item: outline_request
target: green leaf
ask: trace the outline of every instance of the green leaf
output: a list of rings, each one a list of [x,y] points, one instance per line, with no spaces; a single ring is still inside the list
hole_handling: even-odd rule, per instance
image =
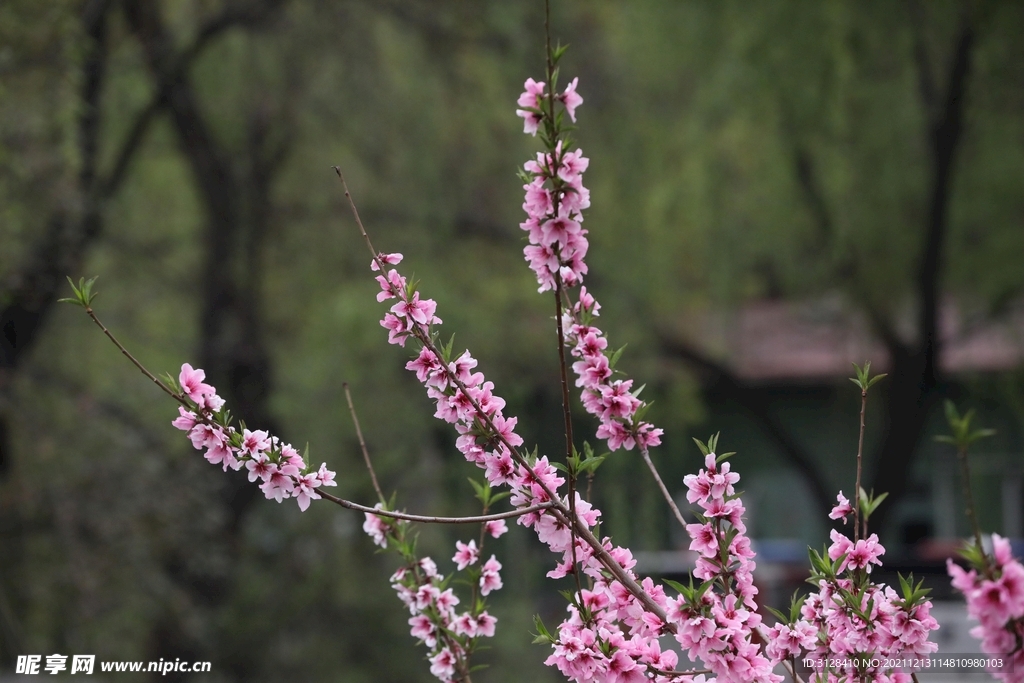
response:
[[[716,456],[716,465],[719,464],[732,456],[736,454],[736,452],[729,452],[724,454]]]
[[[539,614],[534,616],[535,627],[537,630],[533,643],[537,644],[542,643],[552,643],[556,642],[544,624]]]
[[[793,596],[791,597],[790,618],[790,623],[796,622],[798,618],[803,605],[806,599],[806,596],[798,596],[799,590],[795,590]]]
[[[887,373],[884,373],[877,375],[869,380],[867,387],[869,388],[879,381],[887,376]]]
[[[69,283],[74,294],[74,298],[63,298],[58,300],[58,302],[67,303],[80,306],[84,308],[89,308],[97,295],[91,291],[97,278],[96,277],[86,280],[81,277],[77,286],[71,278],[67,277]]]
[[[502,500],[511,496],[513,494],[509,491],[504,491],[499,493],[491,495],[489,500],[491,506],[498,502]]]
[[[609,358],[609,367],[614,369],[622,354],[626,348],[627,345],[623,345],[622,347],[613,352]]]

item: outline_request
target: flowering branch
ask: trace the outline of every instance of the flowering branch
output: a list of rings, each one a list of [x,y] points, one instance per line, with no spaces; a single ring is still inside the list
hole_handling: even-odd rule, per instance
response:
[[[864,439],[866,406],[868,389],[887,375],[883,373],[870,378],[870,362],[866,362],[863,368],[854,364],[857,377],[849,379],[861,390],[861,399],[859,429],[856,469],[856,480],[854,509],[854,541],[858,540],[861,535],[867,536],[867,520],[865,515],[862,531],[861,526],[861,514],[863,443]]]
[[[465,382],[476,362],[467,352],[460,359],[462,363],[453,363],[435,344],[429,334],[428,320],[440,322],[433,313],[437,305],[431,300],[422,300],[407,291],[405,278],[392,269],[386,274],[377,277],[383,291],[377,296],[382,301],[392,297],[402,299],[395,314],[387,316],[382,324],[390,329],[389,341],[404,345],[404,340],[412,336],[422,344],[423,350],[417,360],[407,364],[407,368],[416,370],[421,382],[430,378],[434,383],[458,389],[458,401],[466,403],[472,408],[472,418],[467,433],[475,436],[474,429],[500,444],[502,453],[491,466],[501,484],[509,481],[511,462],[506,465],[501,459],[505,457],[522,468],[519,476],[537,487],[545,500],[552,502],[551,514],[562,529],[572,528],[589,548],[592,554],[646,609],[664,622],[666,613],[649,596],[580,519],[580,514],[574,515],[555,493],[545,476],[541,476],[518,450],[523,440],[504,427],[516,424],[516,418],[503,419],[500,429],[492,418],[492,412],[483,407]],[[402,255],[377,253],[361,220],[340,168],[335,165],[334,169],[339,178],[357,226],[372,257],[372,270],[384,273],[387,265],[400,263]],[[475,458],[483,457],[483,453],[472,449],[476,440],[469,440],[463,444]],[[406,310],[423,320],[416,323]],[[523,516],[531,524],[536,522],[531,516]],[[513,436],[518,443],[512,443],[509,436]],[[403,323],[398,315],[409,321]],[[482,374],[479,381],[483,385]]]
[[[988,670],[995,678],[1011,683],[1024,682],[1024,566],[1014,557],[1008,540],[992,533],[992,551],[990,556],[983,550],[981,529],[974,506],[968,461],[968,449],[973,442],[995,434],[991,429],[974,429],[970,426],[975,411],[969,410],[961,417],[951,401],[945,403],[946,416],[951,430],[951,435],[936,436],[936,440],[955,446],[960,464],[966,504],[966,514],[972,528],[974,542],[960,551],[970,568],[967,572],[950,559],[946,563],[952,585],[965,596],[969,617],[980,623],[969,632],[980,641],[982,653],[1005,656],[1005,668]]]

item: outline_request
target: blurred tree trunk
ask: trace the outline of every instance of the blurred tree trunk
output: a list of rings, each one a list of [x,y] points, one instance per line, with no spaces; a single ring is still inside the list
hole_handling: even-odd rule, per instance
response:
[[[83,40],[82,81],[77,129],[77,141],[81,164],[77,178],[78,210],[59,206],[45,222],[44,234],[31,251],[26,267],[12,277],[0,296],[0,396],[6,395],[13,373],[32,347],[58,293],[66,284],[65,278],[79,270],[87,249],[102,230],[102,203],[111,196],[120,183],[121,177],[100,178],[97,165],[102,119],[101,101],[106,78],[108,44],[107,23],[110,6],[109,0],[94,0],[84,4],[80,16]],[[9,471],[11,459],[8,420],[0,401],[0,479]],[[137,149],[138,140],[124,146],[121,153],[125,165]]]
[[[129,25],[141,44],[154,81],[165,84],[164,104],[188,164],[206,215],[206,226],[202,236],[204,248],[198,360],[236,418],[255,428],[281,433],[267,405],[271,390],[272,366],[265,342],[260,285],[262,253],[270,214],[270,186],[288,151],[287,141],[270,150],[266,112],[258,109],[250,117],[249,147],[241,153],[242,163],[232,157],[232,152],[216,140],[186,70],[174,72],[173,65],[178,59],[171,38],[163,24],[159,4],[148,0],[130,0],[124,4]],[[242,471],[223,476],[221,502],[229,512],[224,541],[237,553],[242,522],[258,491]],[[203,659],[210,646],[188,636],[175,614],[167,614],[152,635],[151,657]],[[229,592],[228,576],[198,577],[184,569],[185,562],[170,561],[168,569],[182,587],[198,602],[210,608],[223,604]],[[267,18],[279,2],[255,2],[235,10],[236,22],[252,25]],[[239,660],[227,664],[236,678],[244,680],[252,663]]]

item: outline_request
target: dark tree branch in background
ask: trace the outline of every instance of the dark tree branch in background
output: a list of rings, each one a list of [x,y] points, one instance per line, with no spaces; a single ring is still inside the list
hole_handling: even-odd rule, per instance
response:
[[[141,44],[148,68],[170,119],[206,215],[206,225],[202,236],[205,254],[201,269],[199,363],[241,420],[281,434],[269,406],[273,371],[265,339],[262,305],[263,252],[272,219],[272,185],[291,148],[290,114],[272,118],[264,94],[249,114],[244,148],[235,152],[217,140],[188,74],[186,55],[175,54],[174,41],[163,22],[160,4],[149,0],[125,0],[124,7],[128,25]],[[238,545],[243,518],[256,499],[259,490],[248,483],[244,471],[225,478],[221,498],[229,517],[223,540],[233,553]],[[193,653],[209,646],[191,636],[175,615],[168,613],[153,636],[150,657],[206,659]],[[282,0],[262,0],[218,16],[198,32],[197,46],[232,26],[254,27],[270,18]],[[168,562],[168,572],[182,588],[215,610],[227,597],[226,577],[211,577],[211,590],[199,590],[186,562]],[[253,677],[251,659],[240,657],[224,663],[238,681]],[[272,135],[283,127],[284,135]]]
[[[814,171],[812,158],[808,150],[803,145],[797,145],[794,154],[794,160],[795,172],[801,194],[809,209],[819,237],[824,242],[830,241],[834,234],[834,224],[822,191]]]
[[[163,101],[179,139],[181,149],[190,167],[207,216],[200,339],[199,361],[237,411],[240,418],[279,433],[267,406],[271,376],[269,356],[264,345],[259,304],[261,297],[252,284],[258,272],[258,261],[245,263],[242,269],[248,282],[240,282],[233,264],[241,254],[253,257],[253,250],[259,250],[265,230],[258,224],[267,217],[268,207],[252,207],[246,212],[246,189],[235,175],[229,153],[215,139],[185,69],[178,67],[185,61],[174,52],[173,43],[163,24],[158,3],[130,0],[124,4],[128,25],[141,42],[150,71],[163,93]],[[199,32],[198,45],[239,22],[252,26],[268,18],[279,2],[269,0],[253,4],[248,11],[234,10],[218,17]],[[223,491],[232,512],[233,526],[237,526],[256,495],[241,476]],[[259,180],[265,169],[256,159],[257,172],[252,177],[265,185],[270,179]],[[267,199],[270,189],[261,186],[256,194]],[[248,249],[238,248],[247,241]],[[248,226],[250,235],[242,234]]]
[[[86,3],[80,15],[84,36],[80,114],[77,123],[77,140],[81,161],[78,177],[78,188],[83,207],[77,221],[63,208],[56,210],[46,222],[45,236],[34,248],[28,260],[28,266],[15,276],[9,289],[0,293],[3,308],[0,312],[0,395],[5,395],[13,372],[35,340],[39,330],[69,270],[81,261],[84,248],[100,230],[100,213],[94,195],[96,184],[101,115],[100,101],[105,82],[107,61],[107,23],[110,1],[94,0]],[[0,478],[8,471],[10,459],[10,437],[6,414],[0,409]]]
[[[181,77],[217,36],[238,25],[253,25],[263,20],[276,3],[263,2],[249,6],[229,8],[206,23],[169,68],[165,79],[158,83],[150,103],[137,114],[115,155],[110,170],[104,175],[99,168],[102,121],[101,99],[106,82],[107,46],[107,19],[114,6],[111,0],[94,0],[86,3],[81,14],[84,40],[81,97],[77,136],[81,166],[77,175],[80,206],[77,214],[61,206],[48,218],[42,237],[33,248],[24,268],[11,279],[6,291],[0,291],[0,396],[4,395],[13,373],[32,347],[68,275],[78,274],[89,248],[103,232],[103,208],[120,188],[152,124],[165,105],[168,84]],[[7,418],[0,400],[0,479],[10,464],[10,437]]]
[[[684,362],[693,368],[701,378],[706,391],[718,393],[743,407],[758,423],[769,440],[774,443],[779,452],[803,477],[820,512],[827,515],[834,504],[834,496],[830,491],[830,485],[818,471],[813,459],[794,439],[789,429],[785,427],[771,408],[772,400],[764,391],[739,379],[723,365],[711,359],[690,345],[680,341],[677,337],[664,334],[660,335],[660,346],[667,354]]]
[[[924,28],[926,19],[924,9],[917,0],[908,0],[907,7],[911,22],[914,28],[913,47],[915,64],[917,68],[918,83],[921,99],[929,121],[934,117],[938,99],[937,90],[924,34]]]
[[[884,402],[883,438],[874,451],[872,489],[890,493],[871,519],[872,530],[881,529],[894,505],[906,495],[913,456],[921,440],[929,414],[938,397],[940,340],[938,327],[939,299],[944,246],[948,229],[948,209],[955,154],[962,137],[964,105],[975,33],[969,16],[964,15],[955,44],[944,93],[939,94],[923,35],[924,9],[914,1],[907,5],[917,26],[913,49],[918,75],[918,86],[927,122],[926,140],[931,164],[924,237],[913,285],[917,301],[915,315],[916,338],[905,342],[896,333],[886,312],[877,309],[870,301],[859,301],[872,327],[889,352],[891,363],[888,379],[881,385]],[[755,419],[780,452],[805,479],[819,507],[826,511],[833,505],[828,487],[816,469],[813,458],[797,444],[791,431],[776,416],[764,391],[734,375],[725,367],[674,336],[661,335],[661,344],[666,353],[687,363],[701,376],[706,390],[719,393],[742,406]],[[783,102],[783,133],[792,139],[794,174],[822,247],[834,237],[834,223],[822,188],[818,182],[810,152],[795,137]],[[837,275],[842,282],[850,282],[856,275],[856,264],[851,261],[837,264]]]
[[[944,249],[949,221],[948,210],[955,156],[962,137],[964,105],[970,71],[974,32],[970,17],[964,15],[951,61],[948,79],[939,110],[929,106],[927,98],[935,96],[931,80],[931,69],[921,41],[916,49],[923,104],[928,112],[928,143],[932,164],[924,242],[916,277],[917,301],[917,337],[911,349],[890,349],[893,354],[889,393],[889,407],[884,439],[877,453],[872,484],[876,491],[888,491],[890,495],[871,518],[872,529],[880,529],[893,506],[907,491],[912,456],[920,441],[930,411],[938,398],[936,390],[939,384],[941,342],[938,328],[939,298]]]

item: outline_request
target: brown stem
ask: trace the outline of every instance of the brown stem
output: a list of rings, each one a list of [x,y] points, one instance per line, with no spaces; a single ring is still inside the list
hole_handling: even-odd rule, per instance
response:
[[[576,519],[576,473],[571,464],[574,449],[569,388],[564,346],[564,333],[562,315],[562,289],[563,285],[560,273],[556,273],[555,301],[556,307],[556,319],[558,350],[566,448],[566,461],[569,466],[568,475],[568,496],[570,519]],[[570,553],[573,567],[572,571],[577,588],[577,596],[582,596],[582,586],[579,574],[576,551],[576,536],[575,525],[570,525]]]
[[[525,508],[495,514],[465,517],[452,517],[424,516],[386,510],[362,505],[337,497],[325,492],[322,488],[317,488],[317,493],[325,499],[346,508],[379,516],[424,523],[453,524],[464,524],[483,523],[517,517],[542,510],[550,509],[555,506],[551,503],[544,503]]]
[[[349,386],[347,382],[343,382],[343,387],[350,413],[355,429],[365,464],[370,475],[374,489],[377,494],[380,501],[383,505],[387,502],[380,486],[370,459],[352,399]]]
[[[102,323],[98,318],[91,307],[86,306],[85,311],[94,322],[115,345],[141,372],[158,386],[163,391],[180,403],[186,407],[190,407],[188,403],[184,400],[182,396],[174,392],[140,363],[113,335]]]
[[[862,387],[862,396],[860,412],[859,435],[857,455],[857,467],[854,510],[854,541],[858,541],[860,534],[860,513],[861,509],[860,500],[860,493],[862,486],[862,470],[863,446],[865,427],[865,418],[867,394],[867,389]]]
[[[641,453],[644,460],[651,472],[660,489],[663,496],[673,512],[676,519],[682,527],[686,528],[686,522],[673,498],[664,483],[651,459],[647,448],[641,448]]]
[[[984,554],[980,525],[977,517],[974,505],[967,454],[967,448],[964,446],[960,446],[957,453],[960,464],[966,503],[966,514],[971,524],[977,547],[980,552]]]

